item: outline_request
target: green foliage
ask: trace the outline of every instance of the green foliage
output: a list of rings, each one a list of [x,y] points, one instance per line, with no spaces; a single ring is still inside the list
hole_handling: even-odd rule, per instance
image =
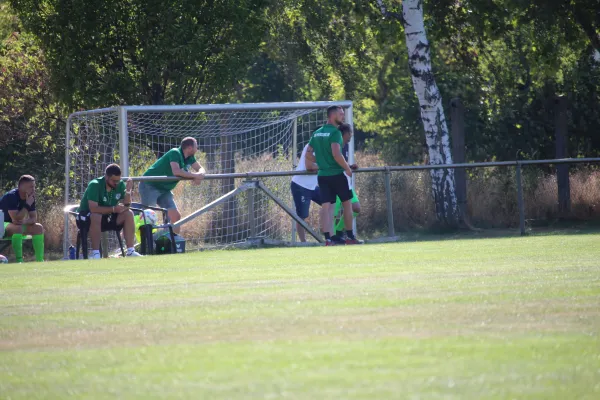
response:
[[[419,110],[408,67],[403,28],[397,20],[383,18],[374,0],[274,0],[146,2],[139,0],[11,0],[14,13],[5,1],[0,1],[0,109],[1,173],[2,185],[34,166],[49,176],[49,183],[61,186],[63,121],[69,111],[121,104],[201,103],[237,101],[248,102],[353,99],[357,144],[382,153],[388,163],[420,163],[425,161],[424,140]],[[468,160],[502,160],[519,158],[552,158],[554,154],[554,97],[561,94],[568,98],[570,156],[600,155],[600,65],[592,59],[593,49],[599,49],[600,6],[598,1],[502,0],[424,1],[427,30],[432,50],[434,72],[447,109],[453,97],[460,97],[464,103]],[[401,1],[387,0],[387,9],[398,12]]]
[[[0,44],[0,191],[14,187],[16,178],[25,173],[34,175],[38,181],[41,194],[49,197],[60,196],[64,173],[64,120],[65,110],[54,101],[49,86],[49,76],[43,55],[32,35],[16,31]]]
[[[0,0],[0,42],[4,40],[10,36],[14,32],[18,30],[18,20],[16,16],[12,13],[6,0]]]
[[[447,84],[440,89],[446,99],[457,96],[462,98],[467,110],[467,144],[470,160],[529,158],[553,158],[555,154],[554,145],[554,97],[563,94],[568,98],[569,116],[570,153],[573,157],[583,154],[590,156],[596,155],[600,149],[598,139],[594,133],[600,128],[600,116],[597,105],[600,91],[600,69],[591,58],[594,42],[573,16],[591,6],[591,2],[563,2],[510,0],[494,2],[474,0],[463,2],[442,1],[428,7],[437,67],[439,76],[445,77]],[[592,7],[599,16],[600,3]]]
[[[13,0],[12,4],[26,28],[37,36],[46,55],[53,79],[53,87],[61,100],[70,105],[83,105],[87,108],[119,104],[147,104],[217,102],[227,100],[229,92],[260,43],[266,22],[265,8],[270,0],[252,0],[205,2],[186,0],[181,1],[101,0],[77,0],[66,2],[55,0]]]

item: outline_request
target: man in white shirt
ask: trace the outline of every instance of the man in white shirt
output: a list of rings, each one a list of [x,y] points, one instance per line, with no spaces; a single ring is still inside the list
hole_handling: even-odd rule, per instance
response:
[[[311,200],[320,206],[322,203],[319,190],[317,175],[294,175],[291,184],[291,190],[293,197],[297,215],[305,221],[309,215]],[[306,145],[303,150],[296,171],[317,171],[318,167],[316,163],[307,160],[306,156],[308,145]],[[306,242],[306,233],[300,224],[297,223],[297,231],[301,242]],[[319,211],[322,213],[323,209]]]

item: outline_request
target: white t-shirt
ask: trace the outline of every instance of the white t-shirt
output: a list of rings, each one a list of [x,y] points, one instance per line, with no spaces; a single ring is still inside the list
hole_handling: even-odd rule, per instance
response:
[[[315,190],[318,185],[318,180],[317,175],[294,175],[291,181],[302,187],[309,190]],[[296,171],[307,171],[306,164],[306,156],[308,145],[306,145],[303,150],[297,168],[296,166]]]

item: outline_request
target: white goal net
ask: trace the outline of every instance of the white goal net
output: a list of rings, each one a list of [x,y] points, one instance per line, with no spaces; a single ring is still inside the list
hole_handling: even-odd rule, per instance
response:
[[[76,204],[81,198],[90,180],[102,176],[105,166],[114,162],[121,165],[124,176],[141,176],[157,159],[170,149],[179,146],[182,139],[187,136],[196,137],[199,147],[196,158],[209,174],[288,171],[293,169],[311,134],[326,122],[326,108],[332,105],[340,105],[346,109],[346,122],[352,123],[351,102],[331,102],[177,106],[134,106],[77,112],[69,117],[67,132],[66,181],[65,200],[67,204]],[[193,249],[230,244],[247,240],[250,235],[250,217],[248,213],[248,196],[254,195],[254,235],[258,237],[292,241],[293,227],[292,219],[261,191],[247,191],[182,226],[182,234],[188,241],[187,247]],[[186,182],[180,182],[173,192],[183,218],[242,184],[243,179],[205,180],[199,187]],[[293,209],[290,187],[291,177],[268,177],[260,179],[273,193]],[[65,249],[74,241],[72,223],[70,229],[65,229]],[[312,226],[318,226],[315,212],[309,220]],[[136,193],[133,201],[141,201]]]

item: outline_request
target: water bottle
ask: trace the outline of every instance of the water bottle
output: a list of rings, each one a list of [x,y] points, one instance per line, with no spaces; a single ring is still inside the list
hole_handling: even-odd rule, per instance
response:
[[[69,248],[69,259],[71,260],[75,260],[76,258],[76,251],[75,247],[71,245]]]

